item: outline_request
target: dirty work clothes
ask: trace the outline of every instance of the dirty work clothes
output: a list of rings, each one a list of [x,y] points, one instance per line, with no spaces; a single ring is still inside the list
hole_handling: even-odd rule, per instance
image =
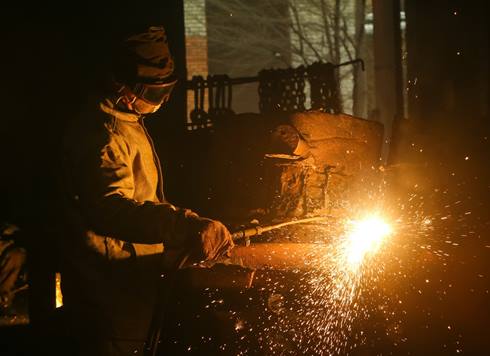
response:
[[[64,234],[60,239],[62,286],[65,307],[75,333],[87,333],[110,339],[127,340],[133,342],[145,339],[154,302],[156,280],[158,275],[160,258],[163,247],[180,246],[184,235],[180,231],[186,210],[177,208],[164,201],[160,165],[151,140],[143,124],[143,119],[137,115],[118,111],[108,99],[78,117],[67,131],[64,149],[64,196],[63,209]]]

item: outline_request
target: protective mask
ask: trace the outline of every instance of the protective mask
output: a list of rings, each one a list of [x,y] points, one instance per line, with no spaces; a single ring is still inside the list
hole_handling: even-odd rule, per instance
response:
[[[131,90],[135,96],[149,104],[157,106],[165,104],[169,99],[172,91],[177,81],[178,80],[174,80],[170,82],[140,83],[136,83],[131,89]]]

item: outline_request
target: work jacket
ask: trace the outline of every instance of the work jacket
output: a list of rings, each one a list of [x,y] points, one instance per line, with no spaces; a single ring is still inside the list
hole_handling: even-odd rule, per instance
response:
[[[62,291],[66,312],[85,331],[88,326],[90,332],[102,337],[131,340],[145,339],[154,305],[156,286],[161,266],[161,254],[164,247],[181,245],[184,232],[180,229],[185,219],[183,209],[179,209],[165,201],[162,188],[162,173],[153,143],[143,123],[143,116],[117,110],[110,100],[104,100],[95,107],[90,108],[71,124],[66,133],[64,149],[63,219],[65,228],[60,240],[61,258]]]

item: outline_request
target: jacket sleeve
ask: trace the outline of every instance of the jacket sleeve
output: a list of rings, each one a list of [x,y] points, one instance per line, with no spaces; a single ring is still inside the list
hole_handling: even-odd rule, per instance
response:
[[[133,199],[134,189],[134,182],[129,147],[125,142],[122,137],[108,134],[102,144],[96,144],[85,151],[81,158],[81,162],[73,162],[78,166],[76,184],[78,193],[74,197],[78,204],[89,228],[99,235],[110,236],[128,242],[149,244],[164,243],[167,247],[174,246],[180,246],[184,240],[184,235],[181,228],[186,218],[186,209],[179,209],[168,203],[144,202],[138,202]]]

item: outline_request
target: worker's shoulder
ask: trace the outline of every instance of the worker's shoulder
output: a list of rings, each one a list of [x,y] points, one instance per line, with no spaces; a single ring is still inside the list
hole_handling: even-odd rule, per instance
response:
[[[82,110],[65,126],[64,135],[64,146],[67,148],[73,148],[77,150],[91,149],[100,149],[108,145],[112,142],[121,140],[120,134],[116,126],[116,120],[111,116],[101,110],[95,102],[93,105],[88,105]]]

